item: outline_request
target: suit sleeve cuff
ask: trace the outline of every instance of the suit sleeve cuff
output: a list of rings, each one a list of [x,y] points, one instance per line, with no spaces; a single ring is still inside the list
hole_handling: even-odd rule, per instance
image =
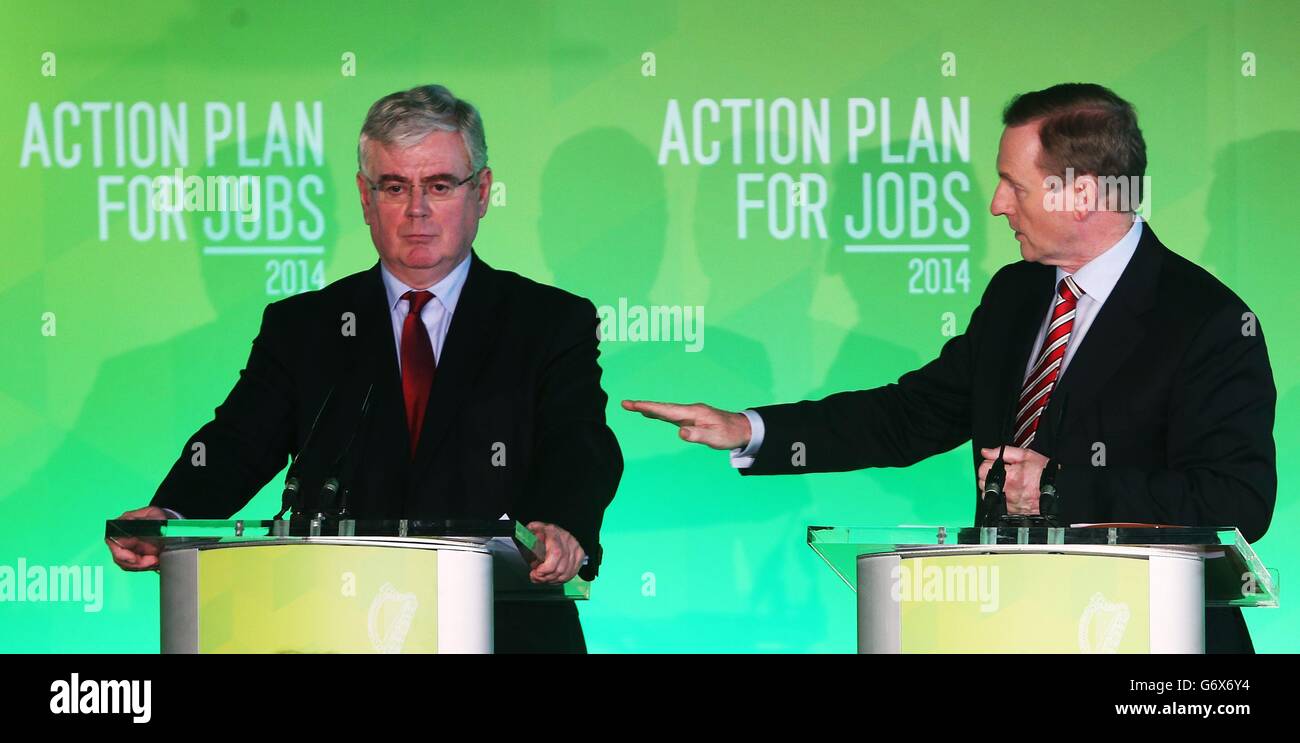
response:
[[[730,462],[732,467],[742,469],[752,466],[756,456],[763,442],[765,431],[763,419],[757,412],[751,409],[742,411],[748,420],[751,428],[751,435],[749,443],[744,447],[731,450],[730,455]]]

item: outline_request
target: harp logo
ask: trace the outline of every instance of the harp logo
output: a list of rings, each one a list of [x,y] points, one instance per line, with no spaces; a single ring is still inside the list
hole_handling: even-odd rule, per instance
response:
[[[418,607],[418,599],[415,594],[398,592],[390,583],[384,583],[371,603],[368,618],[368,634],[372,647],[376,652],[386,654],[401,653]]]
[[[1081,653],[1116,653],[1124,636],[1130,616],[1130,611],[1127,604],[1120,602],[1112,603],[1107,601],[1099,591],[1094,594],[1080,616],[1078,628],[1078,644]]]

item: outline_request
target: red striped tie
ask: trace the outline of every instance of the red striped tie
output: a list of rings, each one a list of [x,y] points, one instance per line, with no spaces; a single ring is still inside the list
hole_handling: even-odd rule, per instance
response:
[[[434,297],[429,291],[411,291],[404,293],[403,298],[408,300],[409,309],[403,324],[400,353],[403,389],[412,459],[414,458],[436,367],[433,349],[428,331],[421,319],[422,308]]]
[[[1035,363],[1025,382],[1020,396],[1013,443],[1015,447],[1025,448],[1033,441],[1040,416],[1049,401],[1051,393],[1060,374],[1062,364],[1070,338],[1078,300],[1084,293],[1070,276],[1066,276],[1058,285],[1058,296],[1047,332]]]

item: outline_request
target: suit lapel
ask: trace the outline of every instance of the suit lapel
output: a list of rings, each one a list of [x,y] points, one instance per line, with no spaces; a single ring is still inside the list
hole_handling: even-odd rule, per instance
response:
[[[459,298],[435,373],[412,469],[412,486],[422,480],[420,476],[432,462],[433,456],[447,434],[460,408],[466,401],[477,377],[493,346],[493,328],[499,328],[500,296],[495,270],[473,253],[471,265]]]
[[[1142,237],[1133,255],[1112,292],[1093,321],[1081,344],[1076,350],[1059,384],[1053,392],[1049,406],[1067,397],[1071,400],[1068,407],[1086,406],[1094,399],[1124,361],[1136,350],[1145,334],[1145,326],[1142,318],[1155,304],[1158,276],[1164,249],[1148,225],[1144,225]]]
[[[405,482],[409,463],[409,441],[391,313],[378,262],[367,273],[343,311],[355,313],[358,356],[352,360],[357,388],[356,404],[360,406],[363,395],[370,384],[374,384],[362,440],[355,455],[360,458],[356,470],[362,479],[350,484],[358,499],[353,505],[362,509],[366,515],[394,516],[400,509],[400,492],[393,493],[394,488]]]
[[[380,264],[376,263],[367,273],[366,278],[361,284],[354,302],[358,328],[357,332],[370,367],[370,373],[376,388],[401,389],[401,380],[397,362],[397,352],[393,331],[391,312],[380,271]]]

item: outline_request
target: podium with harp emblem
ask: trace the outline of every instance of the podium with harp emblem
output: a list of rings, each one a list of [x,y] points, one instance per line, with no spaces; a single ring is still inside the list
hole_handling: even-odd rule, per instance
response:
[[[160,556],[161,649],[163,653],[488,653],[493,651],[494,601],[567,601],[588,599],[591,585],[580,577],[560,586],[539,586],[527,580],[528,564],[538,546],[534,535],[515,521],[355,520],[297,518],[289,520],[124,520],[107,522],[106,536],[122,542],[130,540]]]
[[[926,527],[856,528],[808,527],[808,543],[857,595],[859,653],[1204,653],[1204,610],[1206,606],[1277,607],[1280,599],[1277,581],[1236,528],[1200,528],[1102,524],[1079,528],[1011,527]]]

